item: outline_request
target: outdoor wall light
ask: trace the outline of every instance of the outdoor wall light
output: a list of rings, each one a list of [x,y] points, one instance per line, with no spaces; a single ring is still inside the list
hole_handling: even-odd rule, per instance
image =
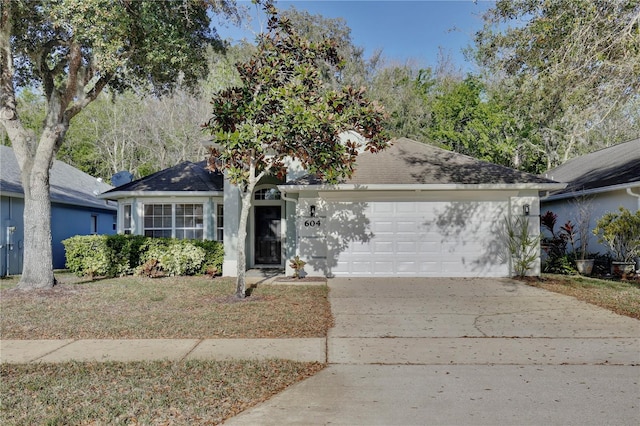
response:
[[[523,207],[523,215],[525,216],[529,216],[530,214],[530,205],[528,204],[524,204]]]
[[[310,217],[315,217],[316,210],[316,206],[315,205],[311,205],[310,208]]]

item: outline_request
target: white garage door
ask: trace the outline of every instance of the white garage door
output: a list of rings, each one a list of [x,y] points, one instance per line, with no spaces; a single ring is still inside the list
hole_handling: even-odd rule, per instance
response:
[[[335,276],[411,276],[426,277],[431,276],[448,277],[493,276],[509,276],[508,264],[504,254],[504,245],[500,236],[504,221],[503,217],[508,207],[508,201],[468,201],[448,202],[434,201],[378,202],[363,203],[331,203],[332,216],[344,217],[344,211],[351,211],[349,220],[352,226],[343,226],[342,230],[332,229],[333,235],[344,234],[347,240],[328,248],[330,261],[333,265],[332,272]]]

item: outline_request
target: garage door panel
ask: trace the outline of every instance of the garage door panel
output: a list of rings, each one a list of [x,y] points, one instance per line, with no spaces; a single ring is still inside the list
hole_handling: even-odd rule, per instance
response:
[[[371,229],[374,234],[383,233],[393,233],[395,230],[395,225],[392,221],[388,221],[380,220],[375,222],[371,225]]]
[[[507,209],[508,201],[500,202],[369,202],[364,212],[371,235],[367,242],[352,241],[340,252],[331,254],[338,261],[333,271],[334,275],[377,276],[508,276],[508,265],[498,259],[499,231],[502,221],[498,220]]]
[[[372,245],[373,247],[373,252],[371,253],[382,254],[388,254],[393,255],[395,251],[394,242],[392,241],[374,241]]]
[[[419,251],[418,248],[418,242],[414,241],[397,241],[395,245],[397,254],[412,255]]]

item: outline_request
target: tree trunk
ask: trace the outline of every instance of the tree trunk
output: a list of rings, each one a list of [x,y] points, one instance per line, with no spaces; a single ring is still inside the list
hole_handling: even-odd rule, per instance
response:
[[[56,284],[53,272],[50,193],[49,176],[49,167],[36,169],[37,165],[34,165],[30,181],[23,179],[23,184],[25,188],[24,229],[24,255],[22,275],[17,287],[24,290],[50,288]]]
[[[241,208],[239,224],[237,250],[237,279],[235,296],[238,298],[244,298],[246,290],[246,248],[247,226],[248,218],[251,205],[253,188],[246,190],[241,197]]]
[[[39,143],[35,146],[33,139],[24,129],[12,139],[14,151],[21,170],[21,178],[24,194],[24,235],[23,268],[21,278],[17,287],[24,290],[52,288],[56,282],[53,272],[50,189],[50,170],[57,147],[66,130],[64,125],[54,125],[43,130]]]
[[[249,180],[247,185],[241,195],[241,200],[242,204],[241,208],[239,224],[237,250],[237,280],[235,297],[244,299],[246,290],[246,247],[247,225],[250,209],[252,205],[253,192],[259,180],[264,176],[265,172],[261,172],[256,177],[256,159],[251,159],[249,167]]]

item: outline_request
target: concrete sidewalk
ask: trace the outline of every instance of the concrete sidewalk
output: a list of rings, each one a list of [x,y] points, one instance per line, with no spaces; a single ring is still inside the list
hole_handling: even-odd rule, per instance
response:
[[[201,359],[213,360],[281,358],[307,362],[326,362],[326,338],[307,338],[304,339],[133,339],[83,340],[0,340],[0,362],[11,363],[80,361],[120,361],[124,362],[154,360],[178,360]]]

